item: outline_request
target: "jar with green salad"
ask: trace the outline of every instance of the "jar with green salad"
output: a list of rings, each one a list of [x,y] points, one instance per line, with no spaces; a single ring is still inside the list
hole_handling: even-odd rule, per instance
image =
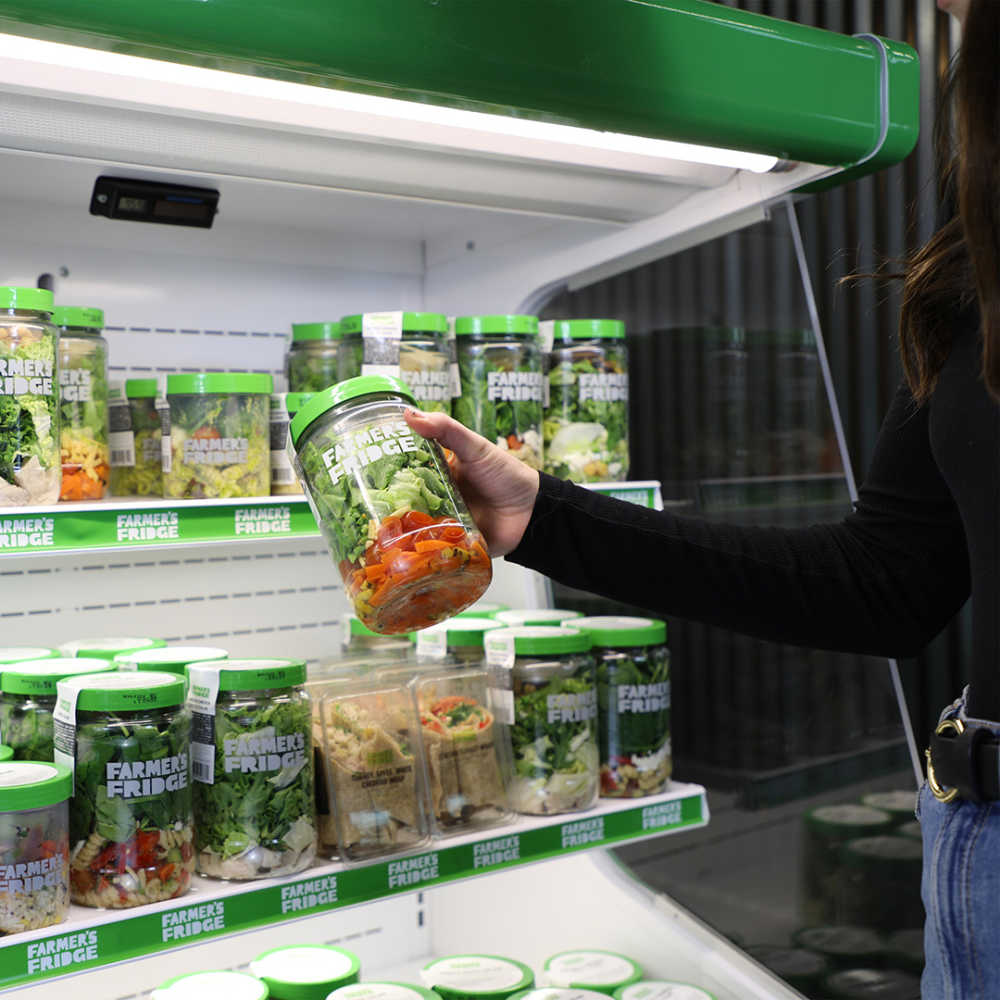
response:
[[[310,393],[319,391],[341,380],[338,374],[339,343],[341,338],[340,322],[328,322],[302,323],[292,325],[292,336],[285,360],[285,371],[289,393]]]
[[[546,360],[549,397],[544,416],[544,470],[552,475],[582,483],[623,480],[627,478],[629,463],[628,436],[628,372],[624,324],[616,320],[577,319],[555,321],[552,327],[553,345]]]
[[[58,502],[61,487],[62,469],[60,446],[60,411],[58,368],[58,331],[51,321],[54,306],[52,292],[42,289],[0,286],[0,428],[0,506],[46,505]]]
[[[108,382],[108,345],[103,335],[104,315],[101,309],[60,306],[53,311],[53,321],[60,330],[58,367],[60,384],[62,484],[60,500],[80,500],[103,499],[109,485],[110,470]]]
[[[169,451],[163,453],[163,490],[165,498],[225,498],[267,496],[270,492],[269,408],[274,379],[268,374],[228,372],[168,374],[166,391],[169,410]]]
[[[461,383],[461,397],[453,403],[453,416],[463,424],[534,469],[542,469],[542,430],[544,391],[543,357],[538,342],[538,321],[536,317],[524,315],[459,316],[454,323]]]
[[[135,378],[126,380],[121,391],[124,398],[124,407],[112,397],[111,416],[111,491],[116,496],[157,497],[163,496],[162,463],[162,414],[158,404],[159,388],[157,378]]]
[[[287,450],[288,429],[290,421],[301,408],[312,396],[311,392],[273,393],[270,398],[270,466],[271,494],[277,496],[301,496],[303,491]]]

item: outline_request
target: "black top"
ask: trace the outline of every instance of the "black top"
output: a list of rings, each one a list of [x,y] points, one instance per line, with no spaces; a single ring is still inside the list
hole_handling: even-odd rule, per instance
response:
[[[733,526],[641,508],[544,475],[527,532],[508,560],[539,570],[559,582],[644,608],[785,643],[892,657],[914,656],[949,622],[971,593],[973,602],[973,661],[976,678],[968,705],[971,716],[1000,720],[1000,678],[993,679],[1000,649],[1000,587],[1000,407],[989,397],[981,380],[978,323],[970,321],[957,337],[930,403],[917,408],[907,387],[900,388],[880,432],[871,466],[853,512],[841,522],[796,529]]]

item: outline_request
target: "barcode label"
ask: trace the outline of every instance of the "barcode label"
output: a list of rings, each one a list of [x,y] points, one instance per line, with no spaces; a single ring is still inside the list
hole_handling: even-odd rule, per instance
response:
[[[112,466],[123,467],[135,466],[135,450],[134,433],[130,430],[126,431],[112,431],[109,435],[109,446]]]
[[[191,764],[193,780],[208,784],[214,784],[214,760],[215,756],[214,747],[199,743],[191,743]]]
[[[297,477],[294,470],[288,460],[284,451],[271,451],[271,481],[273,485],[290,485],[297,483]]]

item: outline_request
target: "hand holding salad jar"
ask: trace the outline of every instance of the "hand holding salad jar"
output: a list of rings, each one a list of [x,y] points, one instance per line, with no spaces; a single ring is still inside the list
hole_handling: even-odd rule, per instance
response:
[[[367,627],[381,634],[397,634],[423,628],[455,614],[479,599],[492,580],[492,566],[483,541],[460,497],[453,490],[442,450],[413,432],[402,417],[415,400],[403,382],[388,376],[360,376],[314,395],[292,421],[290,431],[299,475],[358,617]]]

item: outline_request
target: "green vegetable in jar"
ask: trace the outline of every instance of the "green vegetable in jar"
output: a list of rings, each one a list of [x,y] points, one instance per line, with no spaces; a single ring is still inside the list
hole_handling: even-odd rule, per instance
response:
[[[292,393],[311,393],[320,391],[342,380],[338,375],[338,358],[341,335],[339,322],[292,324],[292,341],[285,360],[285,372],[288,384],[288,391]]]
[[[122,439],[122,445],[113,440],[112,455],[111,486],[113,494],[119,496],[158,497],[163,496],[162,457],[162,415],[157,403],[158,387],[156,378],[127,379],[124,386],[125,412],[115,405],[111,407],[112,437]]]

